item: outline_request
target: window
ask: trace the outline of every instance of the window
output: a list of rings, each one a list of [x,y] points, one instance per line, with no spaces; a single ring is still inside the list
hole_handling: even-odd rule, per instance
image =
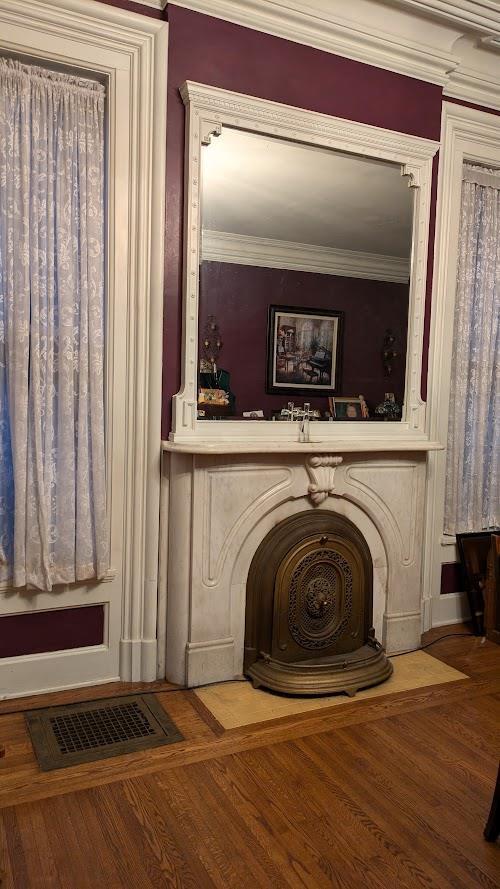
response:
[[[476,531],[497,526],[500,522],[500,375],[499,352],[500,260],[500,171],[466,163],[463,170],[458,272],[454,323],[445,502],[445,533]]]
[[[106,519],[103,376],[104,358],[104,87],[95,81],[24,64],[10,59],[0,59],[0,579],[18,587],[26,585],[49,591],[53,585],[104,576],[108,567],[108,537]]]

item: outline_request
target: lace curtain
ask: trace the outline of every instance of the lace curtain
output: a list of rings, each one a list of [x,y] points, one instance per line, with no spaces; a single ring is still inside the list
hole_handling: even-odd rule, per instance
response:
[[[499,353],[500,257],[500,172],[465,163],[463,173],[458,274],[454,326],[445,501],[445,532],[450,534],[487,529],[500,524],[500,376]]]
[[[51,591],[53,585],[104,576],[108,567],[108,537],[106,517],[103,378],[104,340],[104,87],[92,81],[0,58],[0,581]]]

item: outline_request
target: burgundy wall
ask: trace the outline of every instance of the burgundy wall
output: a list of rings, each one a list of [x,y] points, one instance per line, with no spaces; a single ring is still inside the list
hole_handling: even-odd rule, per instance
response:
[[[336,394],[355,395],[363,394],[372,409],[382,400],[385,391],[394,391],[401,403],[404,390],[408,285],[334,276],[315,273],[214,262],[203,262],[201,269],[200,331],[203,330],[208,315],[215,314],[224,344],[218,366],[230,372],[232,390],[236,397],[236,413],[240,415],[243,410],[262,409],[267,415],[283,406],[290,398],[300,404],[304,399],[324,411],[328,409],[327,398],[294,397],[286,394],[270,395],[265,393],[267,313],[270,304],[336,309],[344,311],[343,355],[341,363],[341,390]],[[394,371],[390,378],[385,378],[380,354],[385,330],[390,326],[397,339],[396,348],[403,353],[394,363]]]
[[[169,34],[166,260],[163,389],[163,436],[167,437],[170,427],[171,396],[178,390],[180,382],[180,352],[181,322],[184,147],[184,107],[178,92],[180,86],[187,79],[337,116],[437,140],[440,133],[441,87],[340,57],[168,4]]]
[[[443,563],[441,567],[441,594],[445,594],[457,592],[462,592],[466,587],[463,576],[463,573],[461,563],[452,562],[454,563]]]
[[[98,1],[104,3],[107,5],[111,5],[122,9],[155,18],[160,19],[166,18],[166,8],[164,11],[143,5],[132,0],[100,0]]]
[[[69,608],[61,608],[56,610],[9,615],[0,617],[0,658],[19,656],[102,644],[104,628],[104,605]]]

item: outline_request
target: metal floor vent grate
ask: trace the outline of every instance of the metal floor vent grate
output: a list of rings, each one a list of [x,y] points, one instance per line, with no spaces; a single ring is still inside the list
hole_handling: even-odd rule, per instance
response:
[[[180,741],[183,737],[166,712],[151,693],[50,708],[24,713],[37,758],[42,770],[51,770],[133,752]]]

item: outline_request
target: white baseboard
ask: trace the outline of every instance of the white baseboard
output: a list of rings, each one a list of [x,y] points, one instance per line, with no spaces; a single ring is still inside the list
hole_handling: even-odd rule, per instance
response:
[[[234,638],[228,637],[207,642],[189,643],[186,648],[187,684],[190,688],[215,682],[235,679],[234,661],[235,657],[235,649]]]
[[[146,682],[155,681],[157,677],[157,639],[152,639],[148,640],[138,639],[132,640],[123,638],[120,642],[120,674],[122,681],[133,682],[145,681]]]
[[[404,614],[385,614],[383,621],[383,644],[388,655],[406,651],[415,650],[420,647],[421,635],[421,611]]]
[[[470,613],[467,601],[467,597],[465,593],[455,592],[434,597],[431,601],[432,615],[432,627],[437,627],[460,623],[464,622],[470,618]]]
[[[0,700],[36,694],[47,693],[117,681],[121,678],[113,672],[109,672],[112,662],[107,645],[101,645],[82,648],[8,658],[0,660]]]
[[[157,638],[152,639],[142,640],[141,671],[141,681],[146,682],[154,682],[157,678],[157,671],[158,649]]]

